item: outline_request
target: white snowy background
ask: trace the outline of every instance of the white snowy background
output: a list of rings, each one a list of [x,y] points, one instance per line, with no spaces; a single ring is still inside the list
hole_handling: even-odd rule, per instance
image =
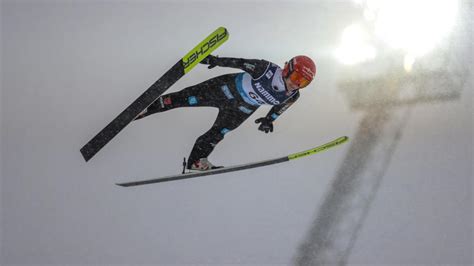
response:
[[[181,169],[182,158],[188,155],[196,138],[211,126],[218,111],[211,108],[178,109],[152,116],[129,125],[87,164],[78,150],[196,44],[219,26],[226,26],[231,38],[213,54],[222,56],[264,59],[281,64],[296,54],[307,54],[317,61],[318,75],[313,84],[303,91],[301,99],[276,121],[274,134],[262,134],[253,121],[270,109],[264,106],[239,128],[227,135],[209,159],[216,164],[232,165],[282,156],[318,145],[343,135],[353,137],[364,112],[352,110],[339,87],[344,67],[334,54],[344,28],[363,17],[355,1],[233,1],[229,2],[177,1],[10,1],[1,2],[1,264],[55,264],[250,265],[293,265],[299,255],[299,247],[306,238],[333,179],[351,143],[297,161],[245,171],[181,181],[130,188],[115,187],[115,182],[148,178],[178,173]],[[347,264],[371,265],[392,264],[410,265],[473,264],[472,199],[473,132],[472,83],[472,17],[470,21],[459,20],[453,29],[464,43],[460,45],[462,62],[469,72],[459,100],[414,106],[404,131],[348,258]],[[239,72],[235,69],[217,68],[210,70],[199,64],[195,69],[175,84],[169,91],[176,91],[223,73]],[[459,4],[459,10],[472,15],[472,0]]]

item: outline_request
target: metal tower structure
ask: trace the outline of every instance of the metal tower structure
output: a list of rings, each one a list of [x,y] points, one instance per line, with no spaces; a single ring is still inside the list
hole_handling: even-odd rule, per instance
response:
[[[460,61],[459,57],[454,56],[450,48],[440,55],[444,55],[443,70],[419,69],[410,73],[405,73],[402,64],[394,64],[386,71],[374,77],[362,79],[356,78],[359,74],[352,72],[338,85],[347,98],[352,110],[363,111],[364,115],[360,122],[356,133],[351,139],[349,148],[324,199],[317,215],[307,235],[298,249],[294,261],[295,265],[307,266],[312,265],[345,265],[386,171],[414,105],[452,101],[460,98],[460,93],[470,73]]]
[[[347,153],[326,196],[307,238],[300,247],[296,265],[344,265],[366,216],[401,136],[413,105],[423,102],[449,101],[459,98],[459,92],[462,85],[462,80],[457,80],[435,73],[431,73],[413,78],[405,78],[402,83],[419,88],[414,95],[402,97],[403,93],[398,82],[393,83],[389,77],[358,82],[344,83],[340,85],[348,95],[352,107],[356,109],[365,109],[365,114],[361,121]],[[440,86],[446,86],[454,90],[439,93],[432,93],[420,90],[432,82],[436,83]],[[371,102],[361,99],[367,96],[365,88],[374,89]],[[387,84],[394,86],[386,89]]]
[[[355,135],[351,137],[350,146],[337,172],[309,230],[299,247],[293,261],[295,265],[307,266],[320,265],[345,265],[368,213],[391,159],[402,136],[403,131],[414,105],[445,102],[459,99],[463,88],[472,86],[472,75],[470,71],[473,58],[472,53],[473,44],[472,37],[472,2],[463,2],[458,19],[459,23],[456,31],[450,37],[450,44],[419,62],[417,67],[407,74],[403,69],[402,60],[392,57],[381,59],[376,62],[350,69],[344,75],[343,81],[339,83],[339,87],[348,100],[351,110],[364,112]],[[392,62],[388,68],[374,64],[383,64]],[[375,73],[372,77],[366,76]]]

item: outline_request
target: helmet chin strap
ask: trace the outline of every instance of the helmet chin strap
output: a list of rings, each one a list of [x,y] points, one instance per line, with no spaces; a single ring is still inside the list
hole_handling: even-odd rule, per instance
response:
[[[285,90],[288,94],[290,92],[288,88],[287,81],[287,77],[283,77],[283,81],[285,82],[283,82],[285,87]]]
[[[285,88],[285,89],[287,93],[291,93],[291,92],[288,87],[287,83],[287,79],[288,79],[292,71],[292,66],[290,65],[291,63],[287,61],[286,63],[285,61],[285,68],[284,66],[285,70],[288,66],[288,71],[286,71],[285,75],[283,77]]]
[[[291,61],[287,62],[285,62],[285,68],[287,68],[287,72],[285,73],[285,77],[283,78],[288,78],[293,71],[293,66]]]

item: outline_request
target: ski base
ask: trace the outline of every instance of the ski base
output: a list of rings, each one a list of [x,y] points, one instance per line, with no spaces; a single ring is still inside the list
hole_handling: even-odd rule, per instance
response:
[[[118,186],[127,187],[172,181],[193,178],[210,175],[213,175],[237,171],[276,164],[300,158],[318,153],[339,145],[344,143],[349,140],[347,136],[344,136],[314,148],[301,152],[296,153],[286,156],[274,159],[251,163],[215,169],[206,171],[174,175],[150,179],[146,180],[134,181],[121,183],[117,183]]]

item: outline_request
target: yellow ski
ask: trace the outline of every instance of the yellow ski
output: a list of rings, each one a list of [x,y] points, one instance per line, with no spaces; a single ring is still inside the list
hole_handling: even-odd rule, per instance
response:
[[[245,164],[221,168],[205,171],[192,173],[188,173],[169,176],[144,180],[127,182],[121,183],[117,183],[117,185],[125,187],[135,186],[156,183],[165,182],[198,177],[203,176],[212,175],[243,170],[248,169],[264,166],[280,163],[300,158],[318,153],[339,145],[344,143],[348,141],[348,137],[344,136],[319,146],[312,149],[279,158],[264,161]]]
[[[219,27],[195,47],[181,59],[162,76],[131,104],[86,144],[80,150],[85,160],[88,161],[110,141],[126,126],[145,109],[150,105],[162,94],[196,65],[227,40],[230,36],[224,27]]]

